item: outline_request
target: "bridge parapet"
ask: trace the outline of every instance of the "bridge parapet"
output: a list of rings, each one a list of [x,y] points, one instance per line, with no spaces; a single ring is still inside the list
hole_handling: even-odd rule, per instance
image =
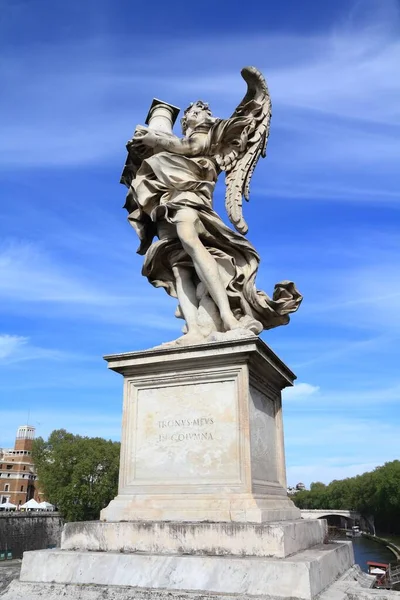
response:
[[[361,515],[359,512],[352,510],[346,510],[324,509],[305,509],[301,510],[301,514],[302,518],[307,519],[315,519],[327,517],[336,515],[350,519],[354,521],[361,519]]]

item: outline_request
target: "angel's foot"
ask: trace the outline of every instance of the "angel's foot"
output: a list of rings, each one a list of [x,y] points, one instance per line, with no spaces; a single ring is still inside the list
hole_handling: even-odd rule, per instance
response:
[[[178,345],[189,345],[196,344],[201,342],[205,339],[202,331],[198,328],[191,328],[188,332],[176,340],[175,343]]]
[[[236,319],[232,313],[229,313],[225,315],[221,315],[221,317],[224,327],[225,331],[231,331],[229,330],[239,329],[243,327],[240,322]]]

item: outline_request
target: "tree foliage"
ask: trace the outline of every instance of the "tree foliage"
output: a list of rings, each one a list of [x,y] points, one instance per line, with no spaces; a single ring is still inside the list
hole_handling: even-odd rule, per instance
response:
[[[72,434],[63,429],[52,431],[47,441],[40,437],[34,441],[33,452],[33,458],[37,471],[40,486],[49,502],[56,505],[66,521],[74,521],[98,519],[100,510],[106,506],[117,494],[120,443],[100,438],[90,438]]]
[[[295,504],[302,509],[341,509],[346,510],[353,509],[365,516],[374,516],[375,523],[377,530],[386,533],[400,533],[400,460],[395,460],[377,468],[373,471],[354,477],[341,480],[334,480],[328,485],[319,482],[311,484],[309,491],[305,490],[297,493],[293,497]]]

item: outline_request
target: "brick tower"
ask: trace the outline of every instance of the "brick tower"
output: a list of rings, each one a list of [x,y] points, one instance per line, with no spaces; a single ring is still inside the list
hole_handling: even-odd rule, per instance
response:
[[[14,451],[26,452],[24,451],[31,453],[32,449],[33,442],[35,435],[35,428],[29,425],[19,426],[16,437]]]
[[[0,503],[8,501],[18,506],[23,504],[30,499],[35,498],[39,503],[42,499],[37,487],[37,479],[32,458],[32,448],[35,435],[35,428],[29,425],[23,425],[18,428],[14,446],[14,449],[0,449]]]

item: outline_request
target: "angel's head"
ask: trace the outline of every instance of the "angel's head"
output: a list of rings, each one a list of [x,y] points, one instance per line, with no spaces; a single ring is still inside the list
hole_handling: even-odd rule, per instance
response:
[[[181,120],[182,131],[184,135],[185,135],[199,125],[203,123],[209,123],[210,125],[216,120],[212,117],[212,113],[209,107],[208,103],[203,102],[202,100],[198,100],[187,107]]]

